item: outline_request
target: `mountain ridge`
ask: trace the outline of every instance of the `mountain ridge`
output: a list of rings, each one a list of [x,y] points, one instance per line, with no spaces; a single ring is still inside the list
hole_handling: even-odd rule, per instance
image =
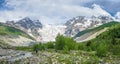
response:
[[[77,42],[82,42],[91,40],[95,38],[100,34],[108,30],[110,27],[115,25],[119,23],[120,22],[111,21],[113,22],[108,22],[108,23],[101,25],[97,27],[95,27],[91,29],[84,30],[80,32],[77,34],[76,35],[75,37],[74,37]]]
[[[59,33],[62,33],[64,36],[73,37],[78,33],[84,30],[96,27],[106,23],[110,22],[114,20],[112,17],[103,15],[99,15],[101,16],[94,16],[87,18],[89,17],[83,16],[78,16],[73,18],[69,20],[64,24],[60,25],[49,25],[51,24],[47,25],[43,25],[39,20],[31,20],[31,18],[27,17],[24,18],[15,22],[16,21],[9,21],[5,23],[6,25],[14,27],[21,30],[25,32],[35,39],[37,39],[35,40],[39,42],[44,41],[54,41],[56,37]],[[53,33],[50,33],[51,32]],[[52,39],[49,39],[50,38]]]

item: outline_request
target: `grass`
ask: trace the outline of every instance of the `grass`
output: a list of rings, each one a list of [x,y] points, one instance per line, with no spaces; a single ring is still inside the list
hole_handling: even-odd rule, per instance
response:
[[[25,51],[33,52],[33,51],[32,47],[26,47],[28,46],[24,47],[26,46],[22,47],[15,47],[16,50],[20,50]]]
[[[26,33],[20,30],[13,27],[6,26],[2,24],[0,24],[0,35],[4,36],[7,35],[19,35],[32,39],[34,39]]]
[[[75,39],[77,37],[79,37],[83,35],[92,31],[97,31],[103,29],[103,28],[112,26],[118,24],[118,22],[113,21],[108,23],[107,23],[97,27],[90,29],[84,30],[75,35]]]
[[[119,64],[120,60],[119,62],[119,58],[115,58],[112,56],[105,57],[101,58],[95,55],[95,53],[84,51],[79,50],[75,51],[69,51],[69,53],[68,54],[64,54],[53,51],[53,52],[44,51],[40,51],[36,54],[34,53],[32,57],[28,58],[20,59],[22,60],[15,61],[15,64],[18,64],[16,63],[21,64],[19,63],[28,64],[33,64],[31,63],[38,64],[36,63],[41,64],[55,64],[53,63],[58,64],[107,64],[105,63],[114,64]],[[6,64],[8,63],[6,62],[1,60],[0,62]]]

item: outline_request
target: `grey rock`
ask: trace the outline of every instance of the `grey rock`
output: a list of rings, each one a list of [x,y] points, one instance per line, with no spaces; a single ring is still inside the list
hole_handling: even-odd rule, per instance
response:
[[[84,16],[79,16],[71,19],[64,24],[67,26],[65,33],[66,36],[74,37],[77,33],[86,29],[92,28],[98,26],[102,24],[104,24],[113,20],[111,17],[107,16],[101,16],[103,15],[99,16],[93,16],[89,18],[88,18]]]

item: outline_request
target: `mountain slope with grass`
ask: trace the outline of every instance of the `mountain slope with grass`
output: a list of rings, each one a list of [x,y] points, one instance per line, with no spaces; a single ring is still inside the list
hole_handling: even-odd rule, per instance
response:
[[[96,38],[96,36],[97,36],[108,29],[110,27],[114,25],[118,24],[118,22],[113,21],[108,23],[107,23],[97,27],[85,30],[80,32],[74,37],[77,42],[81,42],[90,40]]]
[[[13,27],[7,26],[1,23],[0,24],[0,42],[3,43],[14,46],[26,46],[31,45],[29,44],[34,42],[34,39],[30,36],[24,32],[20,30]]]
[[[96,51],[96,54],[99,56],[107,56],[107,54],[116,55],[116,56],[120,56],[120,23],[117,24],[112,26],[106,31],[97,36],[95,39],[82,43],[81,43],[79,47],[81,47],[79,49],[83,50],[92,51]]]

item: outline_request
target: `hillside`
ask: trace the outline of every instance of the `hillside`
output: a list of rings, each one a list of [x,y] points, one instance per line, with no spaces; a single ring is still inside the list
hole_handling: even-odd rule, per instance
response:
[[[0,35],[19,35],[29,38],[30,38],[32,39],[33,38],[24,32],[20,30],[13,27],[6,26],[1,23],[0,24]]]
[[[100,30],[96,31],[92,31],[81,36],[76,38],[75,40],[78,42],[82,42],[91,40],[95,38],[97,38],[95,37],[102,33],[106,31],[107,29],[108,31],[108,27],[107,27],[105,28],[104,28]]]
[[[77,37],[79,37],[87,33],[91,32],[95,32],[102,29],[106,27],[109,27],[117,24],[118,22],[113,21],[108,23],[107,23],[97,27],[89,29],[84,30],[75,35],[75,39]]]
[[[74,37],[77,42],[81,42],[88,41],[92,39],[96,38],[96,36],[97,36],[108,29],[110,27],[117,24],[118,22],[113,21],[108,23],[107,23],[94,28],[89,29],[85,30],[84,30],[80,32]]]
[[[92,39],[96,38],[96,36],[97,36],[107,30],[108,30],[108,28],[114,25],[118,24],[118,22],[113,22],[115,21],[111,22],[110,22],[97,27],[85,30],[80,32],[74,37],[77,42],[81,42],[88,41]]]
[[[24,44],[27,45],[29,43],[33,42],[33,38],[24,32],[20,30],[13,27],[10,27],[5,25],[1,23],[0,24],[0,42],[8,44],[14,46],[20,46],[18,45],[22,46],[23,45],[24,47]],[[27,43],[27,44],[26,44],[26,43]]]
[[[83,50],[91,51],[95,51],[98,53],[95,53],[99,56],[107,56],[105,55],[110,54],[120,56],[120,23],[117,24],[112,26],[108,29],[108,30],[104,32],[99,35],[94,39],[80,44],[80,49]]]

